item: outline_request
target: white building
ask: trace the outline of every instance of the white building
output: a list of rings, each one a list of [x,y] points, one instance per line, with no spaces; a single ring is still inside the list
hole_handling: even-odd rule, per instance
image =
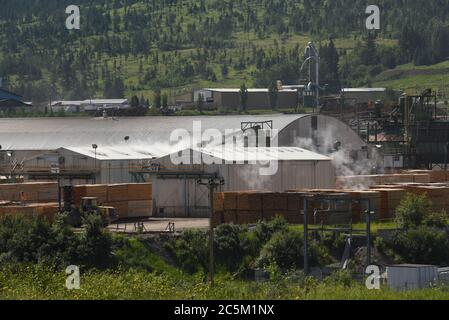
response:
[[[142,168],[151,161],[162,156],[162,153],[151,153],[146,149],[124,145],[114,147],[99,147],[95,150],[92,146],[84,147],[73,147],[61,148],[54,151],[49,151],[30,158],[23,162],[24,171],[28,174],[24,177],[28,180],[56,180],[58,174],[62,177],[63,183],[72,185],[96,183],[99,184],[107,184],[128,183],[135,180],[131,172],[136,168]]]
[[[77,101],[55,101],[51,103],[50,107],[53,112],[65,112],[69,113],[88,112],[92,112],[100,110],[119,109],[126,109],[130,107],[129,103],[127,99],[87,99],[89,100]]]
[[[277,148],[237,148],[232,150],[224,148],[201,149],[201,151],[188,149],[178,153],[165,156],[151,162],[155,171],[150,174],[153,185],[153,202],[155,215],[173,217],[208,217],[210,208],[210,196],[208,187],[198,183],[198,179],[214,176],[224,179],[224,184],[216,191],[232,191],[253,190],[279,192],[293,189],[308,188],[322,189],[335,187],[335,170],[332,163],[331,158],[303,149],[294,147],[281,147]],[[185,160],[179,165],[180,159]]]

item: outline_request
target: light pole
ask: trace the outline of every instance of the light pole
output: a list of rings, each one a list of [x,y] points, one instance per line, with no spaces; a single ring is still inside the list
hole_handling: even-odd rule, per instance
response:
[[[309,63],[309,80],[310,84],[312,83],[311,64],[311,60],[315,60],[316,72],[316,80],[315,84],[316,98],[316,106],[318,109],[319,103],[319,95],[320,97],[319,89],[320,91],[319,82],[320,81],[319,74],[319,70],[320,58],[319,53],[315,46],[313,42],[311,42],[313,41],[309,42],[305,49],[305,53],[306,59],[301,67],[300,71],[300,75],[301,74],[304,67],[307,62]]]
[[[214,228],[213,223],[214,201],[214,194],[216,187],[224,185],[225,183],[224,178],[214,177],[207,179],[198,179],[197,182],[200,185],[204,185],[209,187],[210,195],[210,206],[211,206],[210,210],[209,233],[209,275],[210,285],[213,286],[214,284]]]
[[[97,144],[93,144],[92,147],[94,150],[95,155],[94,160],[94,180],[95,180],[94,182],[96,183],[96,178],[97,162],[97,152],[98,146]]]

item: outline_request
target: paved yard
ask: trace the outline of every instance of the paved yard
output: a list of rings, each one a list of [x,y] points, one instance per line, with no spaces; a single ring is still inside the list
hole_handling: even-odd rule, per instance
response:
[[[163,232],[169,231],[169,224],[172,223],[174,224],[175,231],[180,231],[190,229],[207,229],[209,226],[209,219],[187,218],[151,218],[140,222],[144,228],[144,232],[154,233]],[[114,223],[109,226],[108,229],[114,232],[137,233],[138,228],[138,224],[135,222],[119,222],[118,224]]]

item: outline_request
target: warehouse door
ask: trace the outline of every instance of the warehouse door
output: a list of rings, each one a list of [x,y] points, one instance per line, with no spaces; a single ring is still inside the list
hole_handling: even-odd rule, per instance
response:
[[[194,209],[202,209],[202,210],[206,209],[210,209],[210,205],[209,207],[210,202],[209,195],[209,191],[208,187],[203,185],[195,184],[195,192],[194,199],[195,203],[193,205]]]

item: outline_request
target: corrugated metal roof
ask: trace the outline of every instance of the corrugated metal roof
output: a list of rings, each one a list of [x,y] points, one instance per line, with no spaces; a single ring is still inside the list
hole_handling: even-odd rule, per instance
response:
[[[168,151],[159,150],[152,148],[144,149],[146,148],[128,147],[130,146],[110,147],[106,146],[104,147],[99,147],[96,151],[91,147],[75,147],[61,148],[63,149],[92,158],[96,158],[99,160],[147,160],[159,158],[167,154]]]
[[[259,148],[251,147],[253,148],[211,148],[213,149],[206,148],[197,151],[225,161],[236,161],[240,162],[247,161],[325,161],[329,161],[333,160],[330,158],[311,151],[296,147],[287,147]]]
[[[385,92],[386,90],[386,88],[343,88],[342,91],[344,93],[350,93],[365,92],[369,93],[370,92]]]
[[[129,136],[127,144],[137,147],[144,147],[168,144],[171,133],[176,129],[185,129],[192,134],[194,122],[199,122],[203,131],[207,129],[217,129],[224,133],[226,129],[241,129],[241,122],[250,121],[265,121],[272,120],[274,129],[281,130],[293,122],[308,115],[290,115],[277,114],[256,116],[248,115],[211,116],[189,117],[137,117],[112,119],[94,118],[6,118],[0,119],[0,140],[3,150],[54,150],[64,147],[91,147],[93,143],[102,146],[125,146],[124,137]]]
[[[87,104],[85,105],[92,104],[123,104],[128,103],[128,100],[126,99],[93,99],[91,100],[87,99],[89,100],[84,100],[82,103],[82,105]]]
[[[128,103],[128,99],[91,99],[93,100],[88,99],[87,100],[79,101],[71,101],[65,100],[55,101],[50,105],[52,106],[63,105],[61,106],[70,105],[74,105],[78,106],[85,105],[94,105],[115,104],[123,104]]]
[[[230,93],[236,93],[240,92],[241,89],[239,88],[206,88],[202,90],[215,92]],[[247,89],[249,93],[268,93],[269,90],[266,88],[249,88]],[[279,90],[279,92],[297,92],[297,90],[293,89],[281,89],[283,90]]]

